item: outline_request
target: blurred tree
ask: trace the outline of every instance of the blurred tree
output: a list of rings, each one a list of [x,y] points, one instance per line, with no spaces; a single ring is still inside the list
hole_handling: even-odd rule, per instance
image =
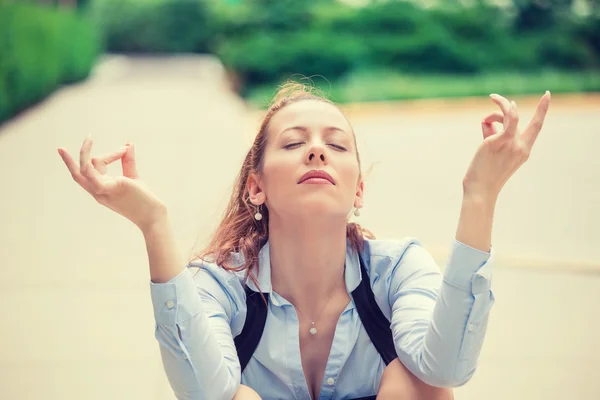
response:
[[[538,30],[545,30],[551,28],[557,24],[561,18],[572,15],[574,0],[512,0],[517,12],[517,17],[515,26],[518,32],[522,32]]]
[[[77,6],[79,9],[83,9],[87,7],[93,0],[77,0]]]

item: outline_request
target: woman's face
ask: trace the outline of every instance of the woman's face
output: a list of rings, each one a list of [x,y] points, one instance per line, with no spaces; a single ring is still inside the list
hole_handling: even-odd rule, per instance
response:
[[[270,214],[304,216],[339,216],[345,218],[354,207],[362,207],[363,184],[361,180],[353,131],[347,120],[336,106],[317,100],[302,100],[284,107],[273,116],[269,125],[262,172],[259,176],[252,176],[249,181],[249,187],[251,198],[255,204],[266,202],[269,209]],[[307,173],[315,173],[313,178],[303,180]]]

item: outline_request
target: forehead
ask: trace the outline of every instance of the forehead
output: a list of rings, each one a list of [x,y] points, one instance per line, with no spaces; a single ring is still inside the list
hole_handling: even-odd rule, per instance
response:
[[[302,100],[284,107],[277,112],[272,118],[269,125],[270,134],[277,134],[288,127],[295,126],[303,126],[316,131],[331,126],[340,128],[351,134],[352,129],[347,119],[337,107],[331,104],[317,100]]]

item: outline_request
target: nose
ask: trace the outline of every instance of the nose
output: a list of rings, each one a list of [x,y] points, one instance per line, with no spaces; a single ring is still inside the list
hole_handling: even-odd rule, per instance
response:
[[[306,164],[316,163],[319,164],[321,163],[326,164],[328,163],[328,158],[326,148],[324,143],[320,140],[314,140],[307,149],[306,156],[305,160]]]
[[[311,149],[308,153],[308,163],[318,160],[319,160],[324,163],[326,160],[324,149],[315,147]]]
[[[309,161],[311,161],[316,157],[317,157],[317,153],[315,152],[311,152],[309,155]],[[324,162],[325,160],[325,156],[323,152],[321,152],[318,156],[320,159],[320,160]]]

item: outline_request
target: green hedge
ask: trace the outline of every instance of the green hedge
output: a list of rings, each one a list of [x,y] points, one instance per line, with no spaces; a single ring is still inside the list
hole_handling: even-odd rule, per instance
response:
[[[0,121],[6,120],[18,112],[42,99],[62,84],[76,82],[87,77],[100,51],[98,37],[92,25],[80,17],[76,12],[35,5],[33,4],[0,4]]]
[[[483,1],[471,2],[473,6],[465,6],[456,1],[440,2],[434,7],[423,8],[418,1],[372,1],[360,8],[335,0],[218,0],[90,0],[90,13],[103,31],[108,51],[124,53],[215,53],[236,77],[242,93],[265,84],[274,85],[296,74],[307,76],[321,75],[332,82],[359,71],[390,71],[407,76],[444,74],[460,76],[519,72],[534,75],[543,70],[591,71],[600,67],[600,28],[598,13],[583,16],[574,13],[568,5],[571,0],[514,0],[509,7],[500,8]]]
[[[161,0],[142,2],[138,0],[100,0],[91,3],[88,10],[98,27],[102,29],[105,46],[109,52],[124,53],[205,53],[213,51],[210,45],[215,32],[210,11],[203,0]]]
[[[322,1],[311,3],[292,0],[279,0],[271,6],[268,1],[253,0],[244,7],[238,5],[218,8],[222,22],[221,35],[216,46],[217,53],[226,65],[238,75],[240,81],[250,86],[281,81],[293,74],[310,76],[320,74],[333,81],[353,71],[386,69],[408,74],[463,74],[467,75],[508,71],[534,72],[544,69],[588,70],[598,68],[600,59],[597,41],[598,31],[597,18],[572,15],[563,16],[547,28],[523,29],[519,16],[506,10],[483,4],[468,7],[455,4],[424,9],[415,3],[400,1],[374,2],[362,8],[357,8],[330,1]]]

